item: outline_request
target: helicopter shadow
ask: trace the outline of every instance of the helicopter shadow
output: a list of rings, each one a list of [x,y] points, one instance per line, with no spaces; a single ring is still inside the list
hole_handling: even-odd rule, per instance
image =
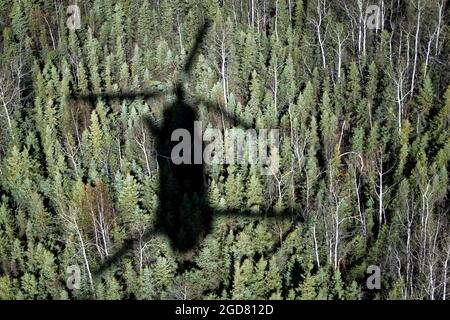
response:
[[[107,93],[80,95],[73,96],[72,99],[94,102],[98,99],[106,101],[144,99],[153,99],[168,94],[175,96],[175,100],[164,107],[162,125],[157,125],[149,115],[142,119],[155,139],[155,150],[157,155],[159,180],[157,217],[154,227],[148,229],[140,240],[146,242],[157,234],[163,234],[168,237],[174,251],[183,253],[195,249],[206,235],[210,233],[214,216],[219,216],[251,218],[264,218],[260,215],[250,214],[250,210],[219,210],[210,206],[208,195],[208,186],[205,165],[196,159],[194,154],[182,155],[183,159],[189,158],[191,160],[180,163],[174,160],[171,152],[179,142],[172,141],[173,133],[177,130],[185,133],[192,137],[188,151],[200,146],[203,151],[203,138],[199,137],[195,127],[195,122],[199,120],[198,105],[204,106],[208,112],[217,113],[229,123],[236,125],[245,129],[252,129],[254,125],[238,118],[217,104],[198,97],[191,99],[185,91],[183,84],[188,81],[193,64],[209,27],[209,23],[205,22],[199,29],[193,47],[188,55],[184,66],[172,92],[157,90],[150,90],[138,92]],[[107,259],[92,273],[97,276],[116,264],[123,257],[132,253],[137,244],[138,239],[130,237]],[[280,219],[270,214],[265,217],[271,219]]]

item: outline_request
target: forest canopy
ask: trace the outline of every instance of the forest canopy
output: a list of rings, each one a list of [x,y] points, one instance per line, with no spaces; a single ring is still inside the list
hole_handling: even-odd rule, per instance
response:
[[[450,222],[448,193],[450,149],[450,53],[449,2],[445,0],[360,0],[356,1],[302,0],[77,0],[0,0],[0,299],[449,299]],[[176,197],[161,187],[162,159],[155,146],[160,143],[144,119],[160,120],[181,91],[206,125],[223,131],[246,123],[254,129],[279,129],[279,170],[273,175],[262,175],[258,165],[243,163],[204,166],[205,199],[187,195]],[[186,250],[178,250],[158,225],[158,215],[174,202],[180,208],[178,242],[193,244]],[[80,28],[70,28],[67,6],[79,6]],[[205,200],[212,212],[209,230],[203,229],[200,202]],[[380,270],[380,288],[369,287],[368,270]],[[209,24],[200,44],[195,37],[204,24]],[[151,90],[165,92],[160,95],[130,95]],[[194,57],[186,77],[185,62]],[[373,13],[379,19],[373,27]]]

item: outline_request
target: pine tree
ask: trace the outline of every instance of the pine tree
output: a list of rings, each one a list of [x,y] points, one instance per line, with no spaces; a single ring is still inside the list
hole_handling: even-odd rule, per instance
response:
[[[18,296],[22,299],[27,299],[31,300],[34,299],[45,298],[45,293],[41,292],[39,292],[38,285],[38,284],[35,277],[32,274],[26,273],[22,276],[21,281],[21,291]]]
[[[10,278],[6,275],[2,275],[1,277],[0,275],[0,299],[3,300],[13,300],[17,295],[14,289],[14,287],[13,283]]]
[[[92,85],[93,92],[99,94],[102,90],[101,85],[101,81],[99,67],[99,45],[97,40],[94,36],[92,31],[89,27],[88,32],[88,41],[86,47],[88,58],[89,79]]]
[[[253,293],[249,287],[249,283],[253,277],[253,262],[249,259],[245,259],[242,264],[236,261],[234,270],[235,270],[233,277],[233,286],[231,294],[232,299],[242,299],[240,300],[247,299],[253,297]]]
[[[247,205],[252,213],[256,213],[260,212],[263,208],[264,200],[264,194],[263,185],[259,177],[258,167],[254,166],[251,166],[250,171],[250,177],[248,181]]]
[[[252,78],[250,88],[250,99],[245,109],[245,115],[244,117],[248,123],[253,123],[255,117],[260,109],[260,104],[262,100],[262,87],[257,72],[254,70],[252,73]]]
[[[105,277],[105,286],[104,290],[105,290],[103,299],[107,300],[118,300],[122,299],[123,295],[122,288],[118,281],[111,274],[107,274],[109,275]]]
[[[18,41],[21,42],[25,40],[29,33],[29,20],[27,16],[28,12],[27,12],[25,4],[22,2],[15,2],[14,0],[10,15],[11,23],[11,27]]]
[[[251,75],[255,67],[257,42],[256,44],[254,33],[249,32],[246,34],[241,34],[242,39],[245,39],[242,45],[241,61],[240,65],[240,69],[241,81],[240,85],[243,90],[242,93],[243,94],[242,98],[247,99],[249,86]]]
[[[433,107],[434,101],[434,92],[433,85],[429,73],[425,77],[419,91],[416,108],[413,113],[414,117],[414,121],[413,123],[417,133],[421,133],[425,128],[429,115]]]
[[[366,105],[361,99],[361,79],[359,71],[357,64],[353,61],[354,62],[350,63],[349,72],[347,80],[347,97],[348,101],[345,106],[345,116],[348,122],[353,123],[360,125],[365,123],[365,118],[360,118],[354,119],[354,114],[358,117],[363,117],[367,114]],[[356,120],[356,122],[353,121]]]
[[[230,165],[227,169],[227,173],[228,175],[224,185],[225,196],[225,200],[228,210],[237,210],[242,207],[243,201],[243,183],[241,174],[237,171],[235,165]]]
[[[134,216],[139,214],[139,209],[138,205],[139,199],[139,194],[138,185],[135,179],[129,174],[121,182],[119,179],[118,202],[118,208],[120,211],[120,216],[122,221],[126,224],[130,223],[134,217]]]
[[[288,55],[285,64],[283,71],[280,76],[280,97],[279,95],[280,109],[287,105],[288,106],[295,103],[297,92],[297,86],[293,60],[291,55]]]

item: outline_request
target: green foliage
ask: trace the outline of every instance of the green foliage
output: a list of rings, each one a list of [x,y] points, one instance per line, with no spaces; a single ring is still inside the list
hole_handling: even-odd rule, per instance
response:
[[[438,0],[428,1],[423,10],[418,39],[417,63],[413,63],[414,52],[415,10],[413,6],[386,6],[385,14],[398,29],[362,32],[358,21],[342,15],[342,2],[327,2],[326,8],[317,7],[317,1],[205,1],[95,0],[82,2],[82,29],[74,31],[65,26],[66,8],[50,0],[30,1],[0,0],[0,251],[0,299],[9,299],[401,299],[449,299],[448,280],[448,168],[450,157],[449,121],[450,107],[449,22],[443,18],[438,39],[435,31]],[[272,175],[262,176],[261,163],[204,166],[204,197],[182,196],[169,200],[183,209],[178,214],[161,210],[161,195],[171,190],[159,190],[162,163],[170,160],[154,148],[158,142],[146,120],[166,121],[164,109],[176,100],[174,87],[181,79],[188,104],[198,109],[199,119],[208,127],[224,130],[232,126],[280,130],[279,170]],[[182,226],[176,233],[179,242],[196,245],[186,252],[174,250],[159,221]],[[184,80],[183,65],[195,47],[195,35],[203,21],[212,22]],[[365,288],[367,266],[381,266],[383,287],[376,294]],[[66,268],[77,264],[81,271],[81,289],[66,288]],[[361,11],[356,3],[346,3],[345,12],[352,15]],[[128,95],[129,92],[163,92],[150,97]],[[207,203],[209,212],[201,212],[203,202]],[[211,229],[203,228],[210,217]],[[327,63],[323,68],[322,49]],[[218,108],[208,108],[208,101]]]

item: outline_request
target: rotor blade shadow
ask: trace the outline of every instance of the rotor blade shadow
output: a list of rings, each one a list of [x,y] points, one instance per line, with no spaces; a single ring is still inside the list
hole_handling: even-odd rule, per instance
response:
[[[134,249],[138,246],[139,241],[145,243],[149,241],[152,237],[162,233],[154,228],[150,227],[145,232],[141,238],[139,239],[135,237],[131,237],[125,240],[124,242],[117,251],[105,260],[101,262],[100,266],[93,270],[92,274],[94,278],[98,278],[102,276],[107,270],[113,267],[119,263],[121,259],[129,254],[133,253]]]
[[[151,90],[142,91],[136,92],[131,91],[112,93],[102,93],[96,94],[92,93],[90,94],[80,94],[71,96],[69,100],[93,101],[98,99],[113,100],[123,100],[148,99],[157,98],[167,94],[166,90],[159,90],[153,89]]]
[[[253,220],[290,220],[292,221],[296,219],[292,214],[284,213],[277,213],[277,214],[272,211],[257,211],[245,210],[241,211],[227,210],[215,210],[213,216],[214,217],[238,218],[245,218]]]
[[[194,61],[199,52],[199,49],[201,46],[210,26],[210,22],[208,20],[203,23],[203,24],[199,29],[199,30],[195,39],[194,44],[189,53],[186,59],[186,61],[184,65],[183,72],[185,77],[189,76],[191,70],[194,63]]]
[[[253,123],[251,123],[245,120],[238,118],[237,116],[221,107],[220,105],[200,98],[197,98],[195,101],[196,105],[202,105],[206,107],[206,110],[212,112],[221,116],[228,122],[232,124],[246,129],[250,129],[254,128],[254,127]]]
[[[119,263],[122,258],[132,253],[138,246],[139,240],[143,243],[149,242],[151,238],[155,236],[165,234],[155,228],[149,227],[140,239],[133,237],[126,239],[117,251],[107,259],[101,263],[99,267],[92,272],[94,278],[100,278],[105,272]],[[287,213],[275,214],[269,210],[264,212],[262,211],[252,212],[249,210],[245,211],[229,210],[214,210],[212,217],[220,217],[232,219],[235,218],[241,220],[244,218],[244,220],[271,220],[275,222],[283,220],[292,222],[299,219]]]

